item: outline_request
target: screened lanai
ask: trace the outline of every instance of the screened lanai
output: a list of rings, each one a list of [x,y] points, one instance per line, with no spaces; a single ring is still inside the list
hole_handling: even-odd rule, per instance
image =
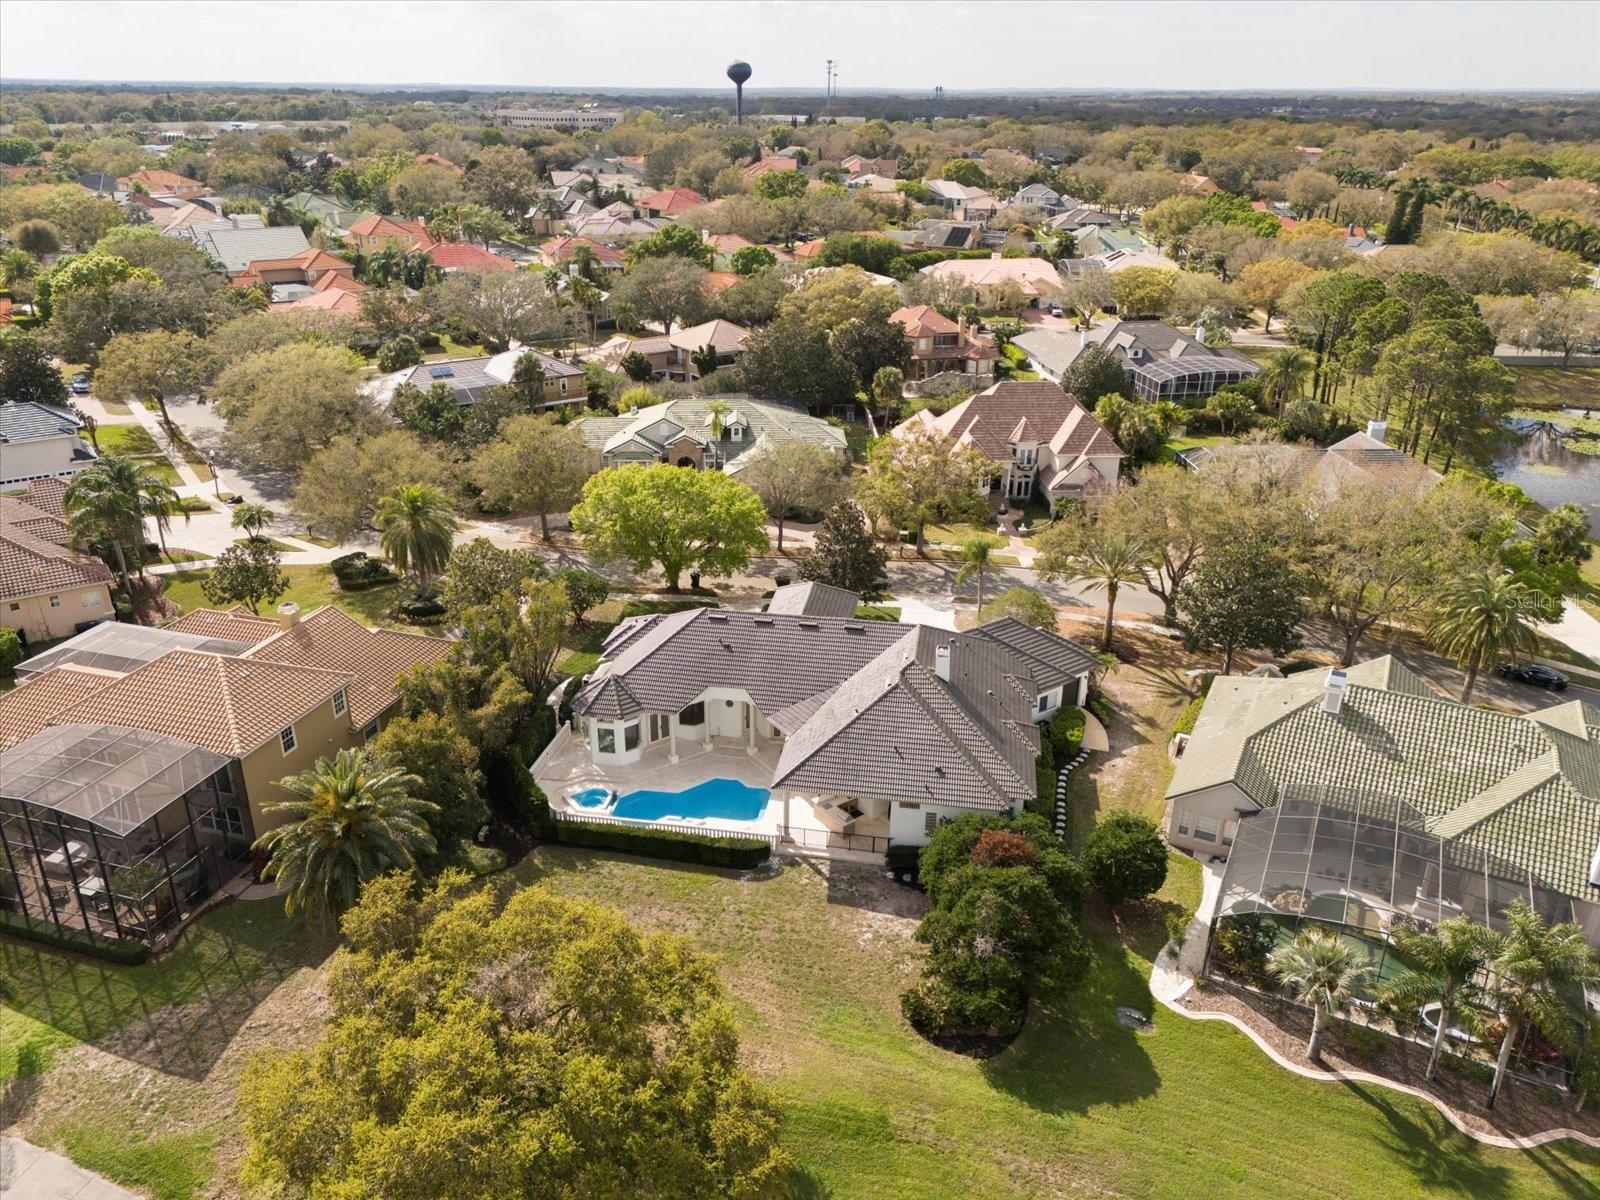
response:
[[[1399,966],[1389,960],[1389,934],[1398,922],[1431,925],[1458,915],[1503,930],[1505,908],[1520,898],[1549,923],[1574,918],[1571,899],[1539,882],[1529,871],[1459,839],[1447,839],[1429,832],[1421,813],[1402,801],[1332,788],[1286,787],[1278,805],[1240,821],[1228,859],[1217,910],[1218,922],[1250,912],[1265,915],[1291,935],[1307,922],[1338,926],[1360,937],[1370,947],[1380,978]]]
[[[27,918],[108,937],[160,942],[248,858],[250,831],[234,785],[230,759],[205,748],[140,729],[79,724],[47,728],[0,755],[0,907]]]

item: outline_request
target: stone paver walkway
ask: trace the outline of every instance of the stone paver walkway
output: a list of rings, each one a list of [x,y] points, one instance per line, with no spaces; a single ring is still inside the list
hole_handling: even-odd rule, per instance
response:
[[[138,1195],[78,1166],[62,1156],[15,1137],[0,1137],[0,1197],[4,1200],[141,1200]]]

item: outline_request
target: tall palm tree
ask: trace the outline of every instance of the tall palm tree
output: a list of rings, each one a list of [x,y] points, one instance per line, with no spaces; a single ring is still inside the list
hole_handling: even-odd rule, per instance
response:
[[[424,483],[399,486],[380,500],[375,517],[383,550],[402,574],[415,569],[421,583],[425,585],[429,576],[442,571],[448,559],[458,523],[449,500],[439,489]]]
[[[705,404],[705,409],[710,419],[709,430],[713,441],[720,441],[725,428],[724,419],[731,410],[730,406],[725,401],[718,399],[710,399]]]
[[[74,477],[63,497],[63,510],[73,544],[80,548],[97,548],[110,554],[125,589],[130,589],[129,559],[131,554],[135,566],[143,566],[144,520],[155,498],[167,495],[177,501],[171,488],[150,468],[123,456],[109,455]]]
[[[1285,403],[1298,395],[1309,381],[1315,371],[1315,357],[1308,350],[1301,348],[1288,348],[1273,354],[1263,366],[1258,378],[1267,396],[1273,399],[1276,411],[1281,415]]]
[[[1480,671],[1493,666],[1502,654],[1533,650],[1536,644],[1535,634],[1523,618],[1534,597],[1530,589],[1496,568],[1470,570],[1446,582],[1436,599],[1429,634],[1437,650],[1454,658],[1457,664],[1467,670],[1461,701],[1469,703]]]
[[[1388,983],[1382,990],[1382,999],[1395,1006],[1408,1009],[1432,1002],[1439,1005],[1438,1024],[1424,1078],[1432,1080],[1448,1031],[1456,1025],[1463,999],[1467,997],[1479,972],[1484,968],[1494,947],[1491,931],[1484,926],[1462,916],[1444,921],[1432,928],[1397,926],[1394,939],[1398,953],[1409,966],[1405,972]]]
[[[245,503],[234,508],[231,521],[231,527],[243,529],[251,539],[259,538],[265,526],[275,519],[276,514],[265,505],[257,503]]]
[[[333,760],[319,759],[311,769],[277,781],[298,798],[267,806],[264,812],[289,818],[257,840],[254,847],[270,855],[264,873],[286,889],[286,910],[292,915],[298,908],[313,916],[334,917],[354,904],[364,883],[385,871],[413,868],[419,855],[431,854],[437,846],[427,819],[439,812],[436,805],[411,795],[422,781],[372,756],[365,748],[342,749]]]
[[[1151,565],[1152,551],[1142,540],[1102,523],[1079,522],[1075,526],[1062,521],[1040,537],[1040,554],[1036,565],[1042,577],[1087,581],[1092,590],[1103,590],[1106,595],[1106,613],[1101,642],[1101,650],[1111,649],[1117,598],[1122,585],[1144,582],[1143,569]]]
[[[1277,947],[1268,957],[1269,969],[1284,984],[1292,989],[1297,1000],[1313,1007],[1313,1024],[1306,1051],[1308,1059],[1318,1060],[1324,1019],[1344,1007],[1358,988],[1371,978],[1373,968],[1355,944],[1330,932],[1303,929],[1294,941]]]
[[[144,515],[150,517],[156,528],[163,556],[169,555],[165,536],[170,531],[171,519],[174,515],[181,515],[187,525],[190,518],[175,490],[151,472],[142,493],[142,504]]]
[[[1521,1035],[1532,1026],[1559,1044],[1569,1044],[1577,1020],[1581,1019],[1583,985],[1600,983],[1600,966],[1580,927],[1569,922],[1548,927],[1523,899],[1514,901],[1505,911],[1506,932],[1493,934],[1490,950],[1490,996],[1506,1022],[1486,1106],[1492,1108],[1503,1086],[1513,1048]]]
[[[990,567],[992,552],[999,547],[995,539],[983,534],[966,539],[961,548],[962,564],[956,576],[955,582],[958,587],[971,578],[977,578],[977,608],[983,608],[985,577]]]

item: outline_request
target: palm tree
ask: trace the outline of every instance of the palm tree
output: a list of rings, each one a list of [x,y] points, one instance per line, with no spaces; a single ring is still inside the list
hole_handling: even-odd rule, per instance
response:
[[[73,544],[80,548],[96,547],[111,554],[124,588],[130,591],[129,558],[130,551],[137,566],[143,567],[144,517],[168,496],[176,506],[175,493],[152,469],[125,457],[110,454],[74,477],[63,497],[63,509]]]
[[[1436,599],[1434,616],[1429,632],[1435,647],[1467,670],[1461,701],[1469,703],[1480,671],[1493,666],[1504,652],[1531,651],[1536,645],[1535,635],[1523,618],[1534,596],[1526,586],[1497,569],[1471,570],[1446,582]]]
[[[719,399],[710,399],[705,404],[705,410],[710,420],[709,429],[713,441],[720,441],[725,428],[724,419],[731,410],[730,406],[724,401]]]
[[[1291,987],[1298,1002],[1311,1004],[1313,1011],[1313,1024],[1306,1051],[1307,1059],[1318,1060],[1324,1018],[1343,1008],[1357,989],[1370,979],[1373,969],[1355,943],[1328,932],[1304,929],[1294,941],[1280,946],[1269,955],[1269,969],[1283,983]]]
[[[422,781],[372,756],[365,748],[342,749],[333,760],[321,759],[310,769],[277,782],[298,798],[268,806],[264,811],[288,819],[258,839],[254,847],[270,855],[263,874],[286,888],[286,912],[302,909],[314,916],[334,917],[354,904],[364,883],[386,871],[412,869],[419,855],[431,854],[437,846],[427,819],[438,812],[437,806],[410,794]]]
[[[257,503],[244,503],[233,509],[231,527],[245,530],[246,534],[253,540],[261,537],[263,528],[274,519],[276,514],[265,505]]]
[[[1121,585],[1144,582],[1143,569],[1150,565],[1152,554],[1144,542],[1119,530],[1099,523],[1071,525],[1063,523],[1050,528],[1041,538],[1041,552],[1036,564],[1042,577],[1086,580],[1092,589],[1105,591],[1107,603],[1101,643],[1101,650],[1111,649],[1116,604]]]
[[[604,298],[603,292],[594,284],[580,275],[571,276],[568,284],[569,294],[574,304],[583,312],[588,335],[587,344],[593,346],[596,340],[596,331],[597,317]]]
[[[1302,348],[1289,348],[1273,354],[1263,366],[1258,378],[1267,396],[1274,400],[1276,411],[1281,415],[1285,403],[1299,394],[1313,375],[1315,368],[1315,359],[1311,352]]]
[[[152,472],[149,472],[141,493],[143,514],[151,518],[157,530],[163,556],[169,556],[166,538],[172,516],[181,514],[186,524],[190,521],[190,514],[183,506],[175,490]]]
[[[1400,956],[1410,968],[1387,984],[1381,994],[1386,1003],[1408,1010],[1431,1002],[1439,1005],[1438,1024],[1424,1078],[1432,1079],[1448,1030],[1456,1025],[1461,1003],[1494,949],[1490,931],[1483,925],[1459,916],[1430,929],[1406,925],[1395,929],[1395,945]]]
[[[977,608],[982,609],[984,601],[984,587],[985,577],[990,566],[992,553],[998,546],[997,540],[986,535],[981,535],[967,538],[961,548],[962,562],[954,581],[958,587],[974,576],[977,580]]]
[[[448,498],[435,487],[423,483],[399,486],[380,500],[375,517],[383,550],[402,574],[414,568],[424,586],[430,574],[442,571],[448,559],[458,523]]]
[[[1506,932],[1490,932],[1490,996],[1506,1022],[1486,1106],[1492,1108],[1503,1086],[1512,1050],[1520,1036],[1532,1026],[1559,1044],[1569,1044],[1579,1014],[1583,985],[1600,983],[1600,966],[1580,927],[1569,922],[1548,927],[1525,900],[1515,900],[1505,911]]]

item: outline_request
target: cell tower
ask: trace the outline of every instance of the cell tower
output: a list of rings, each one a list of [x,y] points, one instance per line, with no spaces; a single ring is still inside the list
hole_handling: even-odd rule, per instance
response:
[[[825,97],[828,103],[831,103],[835,94],[834,83],[836,67],[835,60],[829,59],[826,62],[826,78]]]

